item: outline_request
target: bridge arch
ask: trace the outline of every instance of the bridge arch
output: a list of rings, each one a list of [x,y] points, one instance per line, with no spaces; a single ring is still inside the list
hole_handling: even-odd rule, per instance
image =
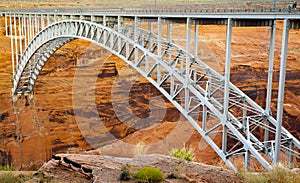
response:
[[[267,121],[275,125],[277,121],[271,116],[266,116],[261,112],[264,110],[231,83],[229,87],[231,110],[228,114],[228,121],[224,121],[223,110],[224,82],[224,77],[206,65],[186,51],[166,40],[161,40],[155,35],[143,30],[128,29],[124,26],[124,32],[119,32],[112,28],[99,24],[87,21],[77,20],[64,20],[53,24],[47,27],[37,34],[30,42],[20,60],[15,73],[13,91],[15,95],[21,93],[32,93],[35,82],[45,63],[55,51],[68,42],[78,38],[84,39],[94,43],[108,50],[122,59],[149,81],[183,114],[194,127],[211,146],[229,167],[235,170],[237,170],[230,159],[233,155],[240,154],[244,156],[245,164],[249,161],[251,154],[268,170],[270,167],[269,161],[272,160],[272,149],[264,143],[270,143],[272,147],[272,142],[262,142],[258,140],[258,137],[251,133],[249,127],[245,129],[245,124],[263,123],[263,121]],[[237,145],[227,149],[227,144],[219,144],[212,139],[213,134],[227,128],[227,132],[222,134],[226,141],[229,137],[234,140],[238,139]],[[283,136],[289,139],[297,141],[284,129]],[[234,111],[245,110],[240,116],[233,114]],[[208,115],[215,119],[213,123],[209,124]],[[269,159],[265,159],[261,154],[266,153]],[[201,119],[195,114],[201,114]]]

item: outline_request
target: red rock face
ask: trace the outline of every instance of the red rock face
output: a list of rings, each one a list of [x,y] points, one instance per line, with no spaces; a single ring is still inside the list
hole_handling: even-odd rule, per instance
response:
[[[218,157],[193,129],[180,114],[153,86],[117,57],[112,55],[101,48],[81,40],[74,41],[64,46],[52,56],[43,69],[36,83],[34,99],[27,106],[21,99],[17,106],[20,114],[14,115],[14,110],[10,96],[11,80],[10,39],[4,36],[4,25],[2,17],[1,21],[0,58],[0,136],[0,163],[5,164],[11,164],[24,169],[35,169],[45,161],[50,159],[52,154],[73,152],[78,153],[83,150],[90,149],[96,149],[93,153],[111,154],[121,156],[133,156],[139,153],[160,153],[167,154],[171,147],[176,146],[190,145],[195,149],[196,160],[208,163],[216,163]],[[263,107],[265,102],[268,56],[267,44],[269,32],[267,28],[234,28],[233,32],[231,81],[238,86],[248,95]],[[300,110],[299,97],[300,85],[299,78],[300,46],[298,30],[291,30],[289,50],[287,64],[287,75],[284,112],[284,125],[300,140]],[[200,41],[199,46],[199,57],[212,67],[221,72],[223,71],[225,52],[225,26],[201,26],[199,32]],[[274,75],[274,89],[272,101],[272,107],[273,115],[276,116],[276,108],[280,51],[280,37],[282,29],[279,22],[276,44]],[[175,43],[184,46],[182,35],[183,26],[174,24],[174,33]],[[199,145],[206,148],[199,152]]]

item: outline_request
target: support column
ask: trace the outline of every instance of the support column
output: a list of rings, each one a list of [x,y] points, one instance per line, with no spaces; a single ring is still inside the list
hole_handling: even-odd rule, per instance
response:
[[[171,45],[172,41],[172,35],[173,29],[172,31],[173,26],[172,25],[172,21],[170,20],[168,20],[168,41]],[[168,54],[167,52],[168,56],[168,60],[171,61],[172,57],[172,52],[171,48]]]
[[[20,52],[20,59],[21,57],[22,52],[23,54],[23,50],[22,46],[23,48],[22,41],[22,34],[21,29],[22,31],[21,26],[21,16],[22,15],[18,14],[18,22],[19,36],[19,42],[20,50],[19,48]]]
[[[197,69],[198,65],[196,61],[196,60],[198,57],[198,26],[197,21],[195,21],[194,26],[194,59],[195,57],[194,64],[194,77],[193,79],[195,83],[197,80]]]
[[[197,21],[195,21],[194,27],[195,25],[194,32],[194,57],[197,58],[198,56],[198,28]]]
[[[203,109],[202,120],[202,128],[204,132],[206,132],[207,120],[207,107],[204,103],[203,105]]]
[[[122,17],[118,16],[118,21],[117,30],[120,34],[121,30],[121,18]],[[118,52],[122,51],[121,50],[121,38],[118,38]]]
[[[157,54],[160,60],[161,59],[161,55],[162,57],[161,52],[162,54],[161,50],[162,52],[161,44],[162,30],[162,26],[161,17],[158,17],[158,46],[157,44],[158,48],[158,52]],[[160,63],[159,65],[157,62],[157,82],[159,83],[161,79]]]
[[[169,43],[172,43],[172,29],[173,25],[172,27],[172,22],[170,19],[168,22],[168,39]]]
[[[250,165],[250,151],[247,149],[245,153],[244,162],[244,169],[247,170],[249,169]],[[247,140],[249,144],[251,143],[250,132],[250,130],[249,125],[250,127],[249,117],[247,117],[246,120],[246,130]]]
[[[161,49],[162,51],[161,47],[161,43],[162,31],[162,26],[161,17],[158,17],[158,46],[157,44],[158,48],[158,57],[161,57]]]
[[[152,36],[151,36],[153,32],[153,23],[151,22],[149,22],[149,35],[150,33],[149,40],[149,48],[151,48],[152,44]]]
[[[58,21],[57,14],[54,14],[54,23]]]
[[[188,16],[187,21],[186,38],[186,52],[187,52],[186,56],[185,73],[185,84],[184,82],[185,88],[185,110],[188,111],[189,111],[189,92],[188,87],[190,80],[190,52],[191,36],[191,20]]]
[[[45,21],[44,16],[45,15],[41,14],[41,29],[43,30],[45,27]]]
[[[25,49],[27,45],[26,32],[26,21],[24,13],[22,16],[22,34],[24,37],[24,43],[23,41],[24,49]]]
[[[104,45],[107,39],[107,34],[106,33],[108,32],[104,31],[103,35]],[[104,14],[103,19],[103,26],[107,27],[106,26],[106,17]]]
[[[273,20],[273,24],[271,28],[270,45],[269,53],[269,57],[268,76],[268,82],[267,89],[266,102],[266,106],[265,111],[266,115],[271,115],[271,108],[272,90],[272,81],[273,75],[274,57],[274,52],[276,33],[276,20]],[[265,142],[267,141],[269,140],[269,130],[267,129],[265,129],[264,136],[264,140]],[[265,153],[267,153],[267,144],[265,143],[265,149]],[[269,121],[266,121],[266,126],[269,126]]]
[[[29,14],[29,36],[28,41],[29,43],[31,39],[32,41],[32,30],[33,26],[32,25],[32,21],[31,14]]]
[[[50,15],[48,13],[47,16],[47,25],[48,27],[51,23],[50,19]]]
[[[227,134],[228,128],[227,130],[226,124],[228,120],[228,115],[229,97],[229,93],[230,75],[230,68],[231,50],[232,31],[232,20],[230,19],[228,19],[227,26],[226,45],[226,57],[225,64],[224,83],[224,93],[223,116],[222,126],[223,126],[222,148],[223,153],[226,153],[227,141]]]
[[[137,45],[138,43],[138,18],[136,15],[134,18],[134,41]],[[134,61],[136,65],[138,61],[138,50],[139,49],[135,48],[134,53]]]
[[[274,155],[273,164],[278,164],[280,160],[280,151],[281,141],[282,121],[283,112],[284,96],[285,81],[286,71],[286,59],[287,55],[288,41],[290,25],[290,21],[287,19],[285,19],[284,22],[283,32],[282,39],[281,62],[280,60],[280,74],[278,91],[278,95],[277,114],[276,135],[275,138],[275,150]]]
[[[16,57],[15,55],[16,61],[16,65],[18,65],[18,59],[19,61],[18,56],[18,49],[17,34],[17,30],[16,23],[17,25],[16,20],[16,14],[14,14],[14,33],[15,47],[15,53]]]
[[[8,36],[8,32],[7,19],[7,14],[5,12],[5,35]]]
[[[14,61],[14,47],[13,36],[12,31],[13,33],[12,24],[12,16],[10,13],[10,18],[9,22],[10,26],[9,24],[10,29],[10,33],[11,45],[11,49],[12,63],[12,75],[14,76],[15,73],[14,64],[15,66]]]

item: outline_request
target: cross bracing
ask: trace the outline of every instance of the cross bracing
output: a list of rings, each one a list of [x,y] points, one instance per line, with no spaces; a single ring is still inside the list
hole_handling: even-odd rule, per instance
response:
[[[244,18],[237,19],[236,15],[230,16],[219,15],[213,16],[189,16],[179,15],[178,17],[154,15],[114,15],[110,14],[98,15],[56,14],[22,13],[11,13],[5,12],[7,30],[11,33],[12,52],[13,78],[13,92],[14,96],[33,93],[35,83],[41,70],[53,53],[65,44],[75,39],[85,39],[101,46],[118,56],[151,82],[187,119],[230,168],[236,170],[234,158],[242,158],[246,169],[256,162],[269,170],[272,163],[279,163],[279,155],[287,157],[289,163],[299,160],[300,142],[286,130],[282,128],[281,109],[282,104],[278,104],[277,118],[273,117],[269,108],[262,108],[230,82],[230,53],[232,30],[232,26],[271,26],[273,31],[276,27],[276,20],[271,14],[257,20],[250,16],[244,15]],[[226,65],[224,74],[220,74],[201,61],[197,56],[197,52],[191,49],[192,25],[194,25],[194,31],[203,24],[221,24],[226,25],[227,32],[226,45]],[[282,63],[285,62],[288,32],[290,28],[299,28],[299,18],[293,14],[289,20],[289,15],[281,15],[285,22],[283,34],[282,51]],[[185,36],[186,47],[182,48],[172,41],[172,23],[178,23],[186,25]],[[167,38],[162,35],[162,23],[168,24]],[[285,70],[284,66],[281,70],[282,74],[281,88],[284,88],[284,78]],[[137,26],[141,22],[148,22],[148,28]],[[273,50],[272,40],[275,36],[271,36],[270,54]],[[222,142],[217,141],[217,136],[222,138]],[[269,90],[273,90],[269,80]],[[18,41],[23,35],[24,41]],[[196,35],[193,41],[197,41]],[[280,102],[284,99],[279,97]],[[270,61],[272,67],[272,57]]]

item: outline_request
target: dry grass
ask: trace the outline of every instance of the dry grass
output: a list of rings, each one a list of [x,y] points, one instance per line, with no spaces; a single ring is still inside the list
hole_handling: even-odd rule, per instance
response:
[[[242,171],[237,174],[247,183],[258,183],[256,182],[263,183],[299,183],[300,181],[300,176],[299,172],[293,172],[287,169],[280,167],[277,166],[273,167],[271,171],[262,173],[254,173],[246,172]]]

